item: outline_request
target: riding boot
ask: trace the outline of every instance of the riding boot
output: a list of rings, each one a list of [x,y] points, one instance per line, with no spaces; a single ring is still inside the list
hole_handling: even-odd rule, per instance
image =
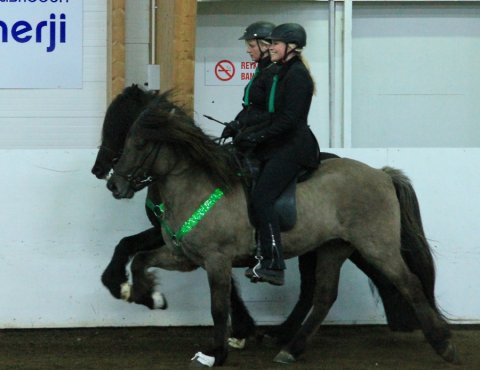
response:
[[[272,223],[267,223],[267,230],[258,230],[257,254],[255,258],[259,261],[254,267],[246,270],[245,274],[253,282],[267,282],[273,285],[284,285],[284,275],[285,265],[283,257],[283,251],[281,243],[279,228],[274,226]]]

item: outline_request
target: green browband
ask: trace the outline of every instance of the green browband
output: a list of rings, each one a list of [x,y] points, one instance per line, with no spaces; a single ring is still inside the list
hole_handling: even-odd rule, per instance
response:
[[[185,223],[180,228],[176,233],[170,227],[165,219],[165,207],[164,202],[156,205],[148,198],[146,200],[146,205],[155,215],[161,224],[162,227],[171,239],[174,245],[178,247],[183,237],[191,231],[203,218],[224,194],[221,189],[217,188],[214,191],[206,201],[202,203],[199,207]]]

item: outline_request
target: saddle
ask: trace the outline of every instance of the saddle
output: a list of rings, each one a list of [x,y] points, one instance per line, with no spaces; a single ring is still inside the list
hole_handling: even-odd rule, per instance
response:
[[[274,206],[274,210],[279,217],[280,231],[285,232],[290,230],[295,226],[297,217],[296,200],[296,184],[308,180],[317,169],[302,169],[292,181],[288,185],[276,200]],[[259,172],[258,164],[250,159],[245,158],[242,166],[245,173],[245,168],[251,181],[244,181],[244,188],[248,204],[248,211],[251,224],[254,225],[251,215],[251,207],[250,196],[255,184],[255,179]],[[324,152],[320,152],[320,165],[323,160],[340,157],[332,153]]]

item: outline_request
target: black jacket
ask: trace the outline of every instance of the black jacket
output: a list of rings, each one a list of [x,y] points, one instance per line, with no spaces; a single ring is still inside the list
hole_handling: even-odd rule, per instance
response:
[[[307,119],[313,94],[314,84],[309,72],[302,61],[297,56],[280,66],[274,95],[274,111],[267,114],[268,118],[256,123],[247,130],[254,134],[257,142],[254,153],[260,160],[265,160],[276,154],[281,153],[304,167],[315,168],[319,165],[319,146],[307,123]],[[268,112],[268,102],[274,80],[272,75],[268,80],[264,81],[267,92],[264,96],[264,103]]]
[[[243,108],[234,119],[239,121],[241,129],[243,130],[247,128],[269,120],[270,119],[270,115],[268,111],[268,96],[274,75],[279,72],[279,66],[271,62],[269,57],[259,61],[255,75],[250,82],[244,89],[243,104]],[[245,101],[248,93],[248,101]]]

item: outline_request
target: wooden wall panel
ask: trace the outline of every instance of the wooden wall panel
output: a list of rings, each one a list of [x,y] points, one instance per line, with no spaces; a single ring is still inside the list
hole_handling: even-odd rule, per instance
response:
[[[182,104],[191,112],[193,112],[194,90],[195,52],[196,19],[197,9],[197,0],[157,0],[157,5],[156,52],[156,59],[161,67],[161,90],[164,91],[173,88],[177,91],[177,100]]]
[[[109,102],[122,91],[125,85],[125,0],[109,0],[108,9],[109,20],[108,25],[109,26],[108,33],[108,85],[107,98]]]

